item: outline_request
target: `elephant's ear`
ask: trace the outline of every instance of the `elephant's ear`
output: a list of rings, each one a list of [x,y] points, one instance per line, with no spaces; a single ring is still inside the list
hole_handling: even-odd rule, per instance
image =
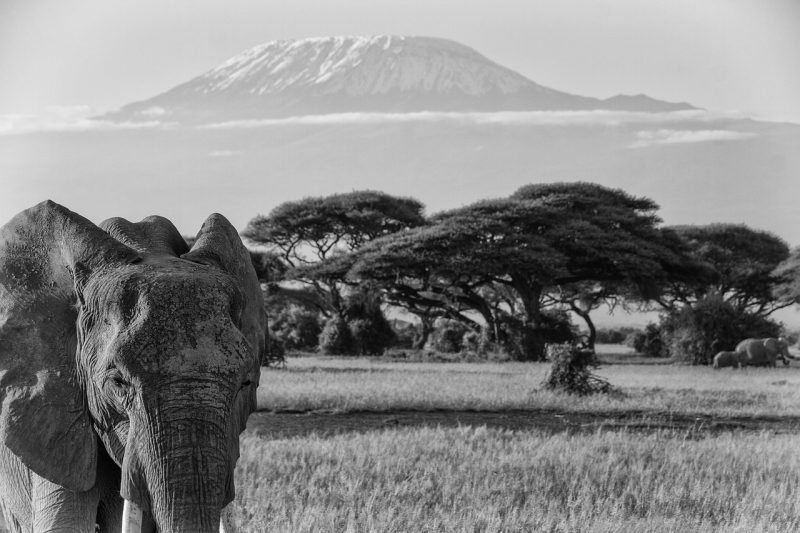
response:
[[[211,214],[204,223],[191,250],[180,257],[186,260],[219,268],[234,278],[244,297],[241,325],[242,332],[251,344],[254,368],[258,372],[265,345],[266,317],[261,289],[249,254],[235,229],[225,217],[219,214]]]
[[[22,212],[0,229],[0,440],[32,470],[50,481],[74,490],[88,490],[95,482],[97,444],[76,372],[76,290],[83,277],[112,261],[132,261],[136,253],[117,242],[89,221],[59,205],[49,201]]]
[[[237,442],[238,436],[245,428],[249,414],[256,409],[256,390],[260,375],[260,366],[265,349],[266,317],[261,289],[249,254],[236,231],[226,218],[218,214],[214,214],[208,217],[197,236],[197,240],[189,253],[182,255],[183,259],[219,268],[233,277],[241,289],[244,299],[240,328],[251,347],[251,366],[249,374],[250,386],[244,387],[237,396],[233,414],[228,429],[231,442]],[[233,500],[235,496],[232,477],[227,484],[225,504]],[[235,464],[239,455],[239,446],[233,446],[229,449],[231,464]]]

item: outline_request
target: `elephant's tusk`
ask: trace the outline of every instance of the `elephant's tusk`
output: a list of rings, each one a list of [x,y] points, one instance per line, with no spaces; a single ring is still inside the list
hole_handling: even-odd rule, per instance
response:
[[[224,521],[220,520],[219,531],[219,533],[227,533],[223,522]]]
[[[137,505],[129,500],[125,500],[123,510],[122,529],[122,533],[141,533],[142,529],[142,509]]]

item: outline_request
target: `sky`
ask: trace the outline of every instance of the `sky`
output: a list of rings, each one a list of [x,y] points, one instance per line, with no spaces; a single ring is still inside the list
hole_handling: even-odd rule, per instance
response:
[[[658,1],[624,0],[394,0],[294,1],[256,0],[0,0],[0,115],[37,114],[75,109],[88,111],[107,110],[154,95],[207,70],[246,48],[272,40],[334,35],[404,34],[443,37],[461,42],[538,83],[564,91],[595,97],[642,93],[669,101],[685,101],[710,110],[741,113],[759,119],[800,123],[800,4],[797,0],[681,0]]]

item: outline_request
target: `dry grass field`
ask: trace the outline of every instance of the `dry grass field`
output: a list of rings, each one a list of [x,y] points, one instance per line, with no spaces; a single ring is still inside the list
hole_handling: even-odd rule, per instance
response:
[[[286,368],[264,370],[258,401],[265,413],[254,414],[244,439],[237,474],[238,496],[231,509],[242,531],[490,531],[653,531],[800,531],[800,449],[800,362],[785,368],[713,369],[682,366],[611,364],[596,371],[619,389],[620,394],[580,398],[542,390],[549,364],[487,363],[412,363],[362,359],[290,358]],[[601,422],[558,426],[542,423],[546,419]],[[288,426],[287,432],[277,431],[273,426]]]
[[[793,362],[790,367],[730,369],[668,365],[618,364],[602,366],[595,372],[620,389],[623,394],[607,396],[575,397],[543,390],[542,383],[549,370],[548,363],[421,363],[389,362],[364,358],[338,358],[304,357],[291,359],[284,370],[263,370],[259,392],[259,408],[265,410],[331,411],[335,412],[444,409],[455,410],[476,409],[480,410],[541,409],[605,411],[655,411],[667,413],[703,413],[724,416],[740,415],[757,416],[800,416],[800,362]]]

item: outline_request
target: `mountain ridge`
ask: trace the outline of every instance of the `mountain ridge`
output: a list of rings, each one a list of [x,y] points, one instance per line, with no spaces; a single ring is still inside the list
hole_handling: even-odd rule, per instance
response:
[[[665,102],[643,95],[618,95],[604,100],[563,92],[538,84],[519,73],[492,61],[468,46],[443,38],[412,36],[380,35],[371,37],[345,36],[272,41],[250,48],[202,74],[151,98],[129,104],[104,118],[128,120],[151,119],[155,116],[168,116],[179,122],[201,122],[356,112],[483,111],[617,110],[655,112],[697,109],[689,104]]]

